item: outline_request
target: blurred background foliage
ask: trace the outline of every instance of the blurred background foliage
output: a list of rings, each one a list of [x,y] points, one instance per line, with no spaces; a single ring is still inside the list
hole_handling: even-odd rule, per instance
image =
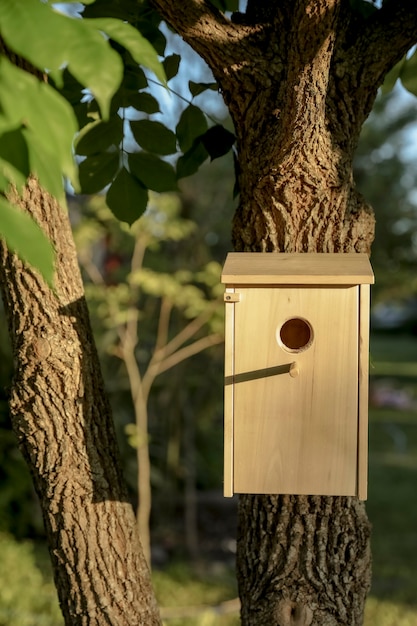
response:
[[[373,293],[374,307],[386,307],[373,319],[370,430],[370,491],[367,507],[373,527],[374,581],[365,621],[366,626],[417,626],[417,502],[415,495],[417,472],[417,339],[414,333],[412,300],[417,297],[417,266],[416,102],[397,92],[381,97],[363,132],[354,169],[359,189],[377,212],[377,235],[371,256],[377,280]],[[194,334],[181,347],[222,332],[222,311],[219,272],[230,245],[231,220],[234,212],[232,159],[230,154],[202,167],[195,176],[181,180],[179,192],[152,196],[147,213],[130,229],[114,220],[100,196],[68,198],[95,335],[107,387],[110,397],[133,506],[137,505],[137,449],[144,435],[138,432],[128,371],[120,352],[127,323],[134,317],[138,337],[133,350],[142,380],[155,354],[163,300],[170,302],[166,341],[172,341],[194,320],[210,311]],[[205,626],[238,624],[234,566],[236,499],[222,498],[223,347],[219,342],[158,373],[152,381],[147,404],[148,432],[145,436],[151,459],[152,508],[151,519],[152,557],[155,585],[166,624]],[[5,323],[0,324],[0,616],[0,626],[29,626],[61,624],[43,540],[42,521],[28,473],[18,450],[7,413],[7,391],[13,370]],[[140,264],[132,267],[135,245]],[[398,311],[409,311],[406,325]]]

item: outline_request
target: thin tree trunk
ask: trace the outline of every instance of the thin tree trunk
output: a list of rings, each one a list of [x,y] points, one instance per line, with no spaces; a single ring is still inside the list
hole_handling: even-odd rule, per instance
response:
[[[144,555],[149,567],[151,566],[151,552],[150,519],[152,504],[151,473],[151,465],[149,449],[148,428],[148,399],[150,387],[142,378],[136,358],[135,351],[138,344],[136,316],[132,315],[134,326],[130,333],[127,327],[121,339],[120,349],[117,353],[124,363],[127,371],[135,416],[137,442],[136,446],[138,502],[136,513],[137,525],[143,548]]]
[[[20,200],[16,194],[12,199],[37,220],[53,242],[56,252],[56,294],[50,290],[36,272],[22,265],[17,257],[1,245],[0,282],[14,357],[15,371],[10,400],[12,422],[22,451],[29,466],[41,505],[59,599],[67,626],[96,625],[131,626],[135,624],[156,625],[161,623],[152,588],[149,573],[137,533],[135,517],[124,486],[112,419],[91,331],[75,249],[68,217],[51,197],[42,191],[35,179],[31,179]]]

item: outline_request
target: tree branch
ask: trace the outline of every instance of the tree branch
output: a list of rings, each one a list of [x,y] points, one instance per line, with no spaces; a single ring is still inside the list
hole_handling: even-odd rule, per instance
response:
[[[160,361],[164,360],[168,356],[172,354],[176,351],[188,340],[200,330],[209,319],[213,313],[213,312],[217,303],[215,300],[197,317],[193,319],[176,335],[167,343],[164,345],[159,347],[154,353],[154,359]]]
[[[376,88],[381,85],[386,75],[417,41],[417,14],[415,0],[396,0],[385,4],[382,8],[374,12],[368,19],[363,21],[363,28],[359,30],[353,40],[349,55],[357,67],[360,63],[361,92],[371,85]]]
[[[234,64],[240,63],[245,56],[243,47],[248,44],[248,38],[260,29],[256,26],[232,23],[221,12],[204,0],[183,0],[179,2],[175,0],[151,0],[152,4],[158,11],[161,16],[208,64],[217,80],[221,83],[221,77],[227,72],[227,68]]]
[[[154,351],[154,354],[164,349],[168,341],[169,324],[172,308],[172,303],[168,298],[164,297],[161,300],[160,311],[158,323],[158,327]]]
[[[338,111],[338,116],[332,120],[332,133],[334,138],[342,147],[348,136],[352,151],[355,149],[362,126],[373,107],[378,90],[387,74],[406,53],[417,40],[417,14],[413,0],[399,0],[385,3],[383,8],[376,10],[367,18],[352,9],[348,2],[342,4],[340,8],[339,23],[337,29],[337,38],[331,64],[327,105],[332,100]]]
[[[224,338],[221,334],[215,333],[204,337],[178,350],[168,357],[156,364],[157,371],[155,377],[165,371],[173,367],[179,363],[200,352],[207,348],[223,342]]]

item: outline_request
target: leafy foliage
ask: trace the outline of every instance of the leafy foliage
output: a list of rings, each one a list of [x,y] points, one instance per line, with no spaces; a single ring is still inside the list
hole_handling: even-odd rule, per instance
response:
[[[127,169],[121,168],[118,172],[107,194],[107,204],[115,216],[120,220],[131,224],[134,220],[130,216],[143,213],[146,207],[148,199],[148,191],[141,183],[131,176]]]
[[[0,36],[9,49],[41,72],[47,73],[57,88],[70,97],[66,99],[51,86],[34,75],[13,65],[3,54],[0,58],[0,130],[2,141],[0,160],[2,171],[0,178],[0,192],[6,195],[10,185],[14,185],[20,190],[29,174],[35,174],[43,186],[63,204],[64,198],[63,175],[68,177],[75,188],[80,188],[72,150],[73,141],[81,120],[90,121],[88,113],[80,111],[81,90],[86,87],[91,94],[103,121],[109,119],[112,100],[119,88],[124,74],[124,62],[110,41],[121,43],[134,63],[143,65],[154,72],[160,81],[165,82],[164,70],[152,45],[131,25],[109,16],[82,20],[58,13],[48,4],[34,0],[22,3],[6,0],[0,4]],[[51,285],[53,278],[53,248],[40,228],[30,219],[18,213],[14,216],[4,198],[1,203],[0,231],[9,247],[38,269]],[[93,140],[101,146],[94,159],[84,166],[80,178],[90,191],[101,189],[98,180],[112,180],[117,171],[114,157],[102,156],[103,133],[96,130]],[[77,117],[71,104],[78,106]]]
[[[210,0],[211,4],[223,11],[237,11],[239,7],[239,1],[237,0]]]
[[[191,102],[193,98],[208,90],[218,89],[215,83],[189,83],[191,98],[174,131],[150,117],[161,112],[158,100],[149,91],[151,78],[141,69],[151,70],[162,85],[177,75],[181,59],[179,54],[168,54],[161,63],[157,57],[165,55],[166,39],[160,29],[160,19],[146,1],[139,5],[129,0],[119,3],[105,1],[84,3],[82,19],[57,12],[51,3],[30,0],[23,4],[5,0],[0,7],[0,34],[8,48],[48,78],[49,84],[29,72],[14,66],[4,56],[0,57],[0,131],[2,135],[0,191],[6,194],[10,183],[22,189],[29,173],[37,176],[41,184],[64,205],[65,201],[63,176],[68,178],[75,190],[90,194],[105,190],[108,205],[119,219],[132,224],[147,207],[148,189],[163,192],[177,189],[177,179],[194,173],[208,157],[215,158],[230,149],[233,135],[216,123],[217,139],[210,131],[207,116]],[[35,265],[51,285],[53,277],[53,249],[40,229],[29,221],[25,221],[26,240],[20,234],[20,215],[13,220],[4,210],[0,215],[0,230],[8,245],[20,255],[25,248],[25,260]],[[236,2],[221,2],[221,10],[236,10]],[[73,143],[78,131],[75,147],[79,168],[74,161]],[[177,166],[164,158],[176,154]]]
[[[42,573],[36,563],[33,545],[27,542],[19,543],[10,536],[0,533],[0,549],[2,556],[0,563],[0,624],[10,626],[56,626],[63,623],[56,594],[52,581],[45,581]]]
[[[4,198],[0,196],[0,205],[2,229],[8,246],[18,254],[22,260],[38,268],[43,275],[48,276],[53,263],[53,253],[51,244],[37,224],[26,214],[11,206]]]
[[[110,352],[112,386],[120,388],[121,378],[131,393],[129,415],[134,415],[136,422],[126,424],[125,433],[130,444],[138,448],[137,459],[139,474],[143,476],[144,468],[150,468],[147,460],[144,465],[144,455],[149,456],[149,447],[155,435],[155,428],[149,433],[149,398],[156,379],[169,370],[172,376],[179,376],[171,370],[185,360],[223,341],[223,305],[218,293],[223,291],[219,281],[220,265],[212,261],[195,270],[193,261],[182,252],[189,239],[195,237],[196,224],[180,215],[181,206],[178,197],[171,194],[163,197],[152,195],[146,213],[130,228],[116,220],[99,196],[87,206],[101,223],[99,229],[84,222],[76,232],[76,239],[82,233],[82,242],[78,240],[80,260],[87,277],[86,292],[94,326],[100,337],[98,345],[108,353],[102,355],[104,363],[108,362]],[[138,484],[138,495],[141,506],[138,512],[138,522],[144,550],[150,555],[149,532],[149,516],[151,497],[150,483],[142,480]],[[152,465],[153,485],[160,468],[160,463]],[[112,251],[112,239],[117,239],[119,253]],[[114,375],[122,363],[120,377]],[[159,447],[163,447],[158,427]],[[188,382],[181,387],[184,395]],[[102,249],[105,254],[97,254],[97,248]],[[166,251],[163,255],[158,253],[161,247]]]
[[[84,114],[80,115],[81,119],[97,118],[80,131],[75,148],[78,155],[87,157],[80,164],[80,177],[81,189],[85,194],[105,190],[107,203],[117,217],[131,224],[138,219],[147,206],[144,190],[149,189],[160,193],[177,190],[177,181],[196,172],[204,161],[221,156],[230,150],[235,136],[218,123],[211,127],[209,117],[192,100],[207,90],[217,90],[217,84],[189,82],[190,98],[182,111],[174,129],[152,116],[160,114],[160,105],[151,91],[154,81],[138,67],[131,54],[118,48],[124,62],[124,74],[120,87],[113,98],[109,120],[103,123],[98,117],[98,109],[93,100],[84,103]],[[161,20],[146,1],[133,11],[135,17],[132,23],[153,42],[161,57],[165,55],[166,46],[166,39],[159,29]],[[179,54],[174,53],[164,56],[162,64],[168,82],[178,74],[181,58]],[[117,11],[101,1],[85,8],[84,15],[96,17]],[[124,193],[127,204],[122,209],[120,193]],[[66,92],[66,97],[73,101],[74,97]]]
[[[404,87],[410,92],[417,96],[417,50],[409,57],[404,60],[400,67],[399,77]]]
[[[43,186],[63,203],[64,199],[63,175],[69,179],[74,189],[87,194],[105,191],[108,205],[119,218],[130,224],[140,217],[147,205],[148,189],[160,192],[176,190],[178,180],[194,174],[206,160],[218,158],[232,149],[235,135],[204,113],[194,100],[206,91],[218,90],[216,82],[188,82],[189,95],[176,123],[160,121],[160,104],[152,90],[154,83],[166,86],[180,71],[181,55],[167,51],[167,39],[161,27],[161,20],[148,1],[85,0],[77,17],[57,12],[52,1],[28,0],[24,3],[6,0],[0,4],[0,36],[9,50],[23,58],[39,72],[38,77],[11,65],[4,55],[0,57],[0,133],[3,139],[0,154],[0,192],[6,194],[10,183],[22,187],[29,173],[36,175]],[[386,82],[386,90],[399,79],[406,88],[417,95],[417,52],[399,63],[391,72]],[[48,281],[52,283],[53,267],[51,263],[53,251],[40,231],[33,225],[31,241],[36,242],[43,258],[37,266]],[[389,1],[350,0],[351,7],[360,20],[368,20]],[[24,244],[17,245],[19,233],[14,235],[0,212],[0,231],[10,246],[19,253]],[[239,10],[238,0],[210,0],[213,7],[228,14]],[[73,140],[78,131],[75,148],[79,170],[74,162]]]

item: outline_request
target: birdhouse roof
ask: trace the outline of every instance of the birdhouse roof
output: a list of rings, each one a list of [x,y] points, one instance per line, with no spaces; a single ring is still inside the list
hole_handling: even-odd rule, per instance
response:
[[[223,269],[221,280],[226,284],[246,284],[281,285],[285,284],[300,285],[343,285],[374,284],[373,272],[367,255],[360,253],[236,253],[228,253]]]

